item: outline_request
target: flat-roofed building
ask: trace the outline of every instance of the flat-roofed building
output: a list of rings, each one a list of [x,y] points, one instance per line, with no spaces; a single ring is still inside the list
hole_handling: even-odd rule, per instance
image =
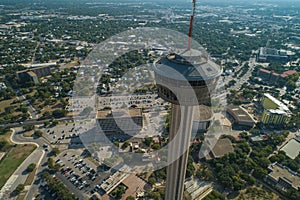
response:
[[[283,125],[288,123],[291,117],[291,116],[288,112],[278,109],[271,109],[269,110],[265,110],[262,115],[261,120],[261,121],[263,124],[276,125]]]
[[[227,108],[227,113],[234,119],[234,123],[240,126],[245,126],[252,127],[254,126],[256,122],[250,114],[245,109],[240,106],[229,105]]]
[[[283,103],[274,97],[269,94],[265,93],[263,98],[262,99],[262,104],[264,109],[265,109],[262,115],[261,121],[265,124],[276,125],[283,125],[289,122],[289,121],[291,117],[291,113],[288,107]]]
[[[38,78],[50,75],[51,73],[51,71],[50,66],[44,66],[40,67],[32,68],[20,71],[17,72],[17,79],[18,77],[19,81],[24,82],[33,81],[34,83],[38,83]]]
[[[282,84],[282,83],[287,81],[289,76],[291,76],[297,73],[297,71],[293,70],[289,70],[284,72],[280,74],[273,71],[270,71],[266,69],[262,68],[260,68],[257,73],[257,76],[262,79],[265,83],[274,84]]]
[[[280,191],[285,191],[288,189],[293,188],[297,190],[299,190],[300,188],[300,178],[299,174],[293,171],[288,168],[281,165],[277,163],[272,163],[268,168],[271,172],[265,177],[265,181],[272,185],[274,188]]]
[[[123,134],[121,133],[130,134],[135,134],[139,132],[142,129],[143,125],[143,120],[142,113],[141,109],[130,109],[126,110],[101,110],[97,112],[97,121],[100,127],[105,134]]]
[[[29,75],[31,82],[32,80],[35,84],[39,82],[37,75],[32,71],[28,71],[27,74]]]
[[[213,186],[212,182],[202,181],[201,181],[197,178],[190,178],[192,179],[187,179],[184,184],[186,189],[185,189],[190,195],[192,200],[200,200],[206,197],[209,193],[213,191]]]
[[[108,194],[114,190],[118,185],[130,175],[130,168],[128,166],[124,165],[118,170],[116,172],[109,176],[109,178],[102,182],[102,184],[100,186],[105,193]]]
[[[284,50],[279,50],[270,48],[262,47],[261,47],[257,56],[257,61],[260,62],[264,62],[281,61],[288,61],[290,56],[295,55],[293,54],[295,53]]]
[[[268,81],[270,79],[271,71],[267,70],[263,68],[260,68],[257,73],[257,76],[261,78],[265,81]]]

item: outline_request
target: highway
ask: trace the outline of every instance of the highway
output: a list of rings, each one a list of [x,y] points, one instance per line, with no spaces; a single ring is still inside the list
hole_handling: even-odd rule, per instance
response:
[[[18,124],[17,122],[13,123],[0,124],[0,126],[5,127],[15,128],[18,127],[23,127],[25,125],[37,125],[42,124],[47,121],[48,123],[50,119],[39,120],[37,119],[30,119],[28,120],[27,120],[21,123],[19,122]],[[82,119],[80,118],[76,118],[72,116],[68,116],[70,117],[65,117],[57,119],[55,119],[59,122],[62,122],[71,120],[76,119]]]

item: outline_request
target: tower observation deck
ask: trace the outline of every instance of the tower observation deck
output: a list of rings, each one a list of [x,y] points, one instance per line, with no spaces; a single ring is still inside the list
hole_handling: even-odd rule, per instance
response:
[[[184,183],[186,172],[188,156],[188,152],[190,144],[194,110],[201,104],[209,104],[211,100],[211,93],[215,88],[222,71],[220,67],[212,61],[204,49],[200,50],[190,49],[181,51],[180,53],[172,53],[155,61],[153,65],[158,94],[161,98],[171,103],[172,105],[170,127],[168,150],[168,163],[172,163],[167,168],[167,180],[165,194],[165,200],[181,200],[183,197]]]

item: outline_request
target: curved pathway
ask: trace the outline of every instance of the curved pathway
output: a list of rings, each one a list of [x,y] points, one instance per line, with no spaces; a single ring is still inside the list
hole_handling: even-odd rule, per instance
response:
[[[46,157],[45,152],[42,147],[44,141],[41,139],[26,138],[21,134],[16,133],[16,129],[12,129],[12,133],[10,139],[13,143],[18,144],[31,144],[36,146],[37,147],[22,163],[15,171],[7,181],[0,191],[0,198],[1,200],[4,196],[4,195],[10,192],[14,191],[19,184],[23,184],[26,180],[28,175],[28,173],[24,173],[29,165],[32,163],[36,163],[36,164],[38,168],[37,173],[39,170],[41,161]]]

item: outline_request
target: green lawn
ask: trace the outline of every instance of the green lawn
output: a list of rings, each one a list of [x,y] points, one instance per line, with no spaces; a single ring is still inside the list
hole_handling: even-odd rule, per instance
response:
[[[2,187],[13,173],[24,160],[33,152],[36,147],[35,145],[16,145],[18,146],[12,148],[0,162],[0,188],[2,188]]]
[[[6,112],[5,111],[5,107],[6,107],[10,106],[14,99],[8,99],[10,100],[6,100],[0,101],[0,113]]]

